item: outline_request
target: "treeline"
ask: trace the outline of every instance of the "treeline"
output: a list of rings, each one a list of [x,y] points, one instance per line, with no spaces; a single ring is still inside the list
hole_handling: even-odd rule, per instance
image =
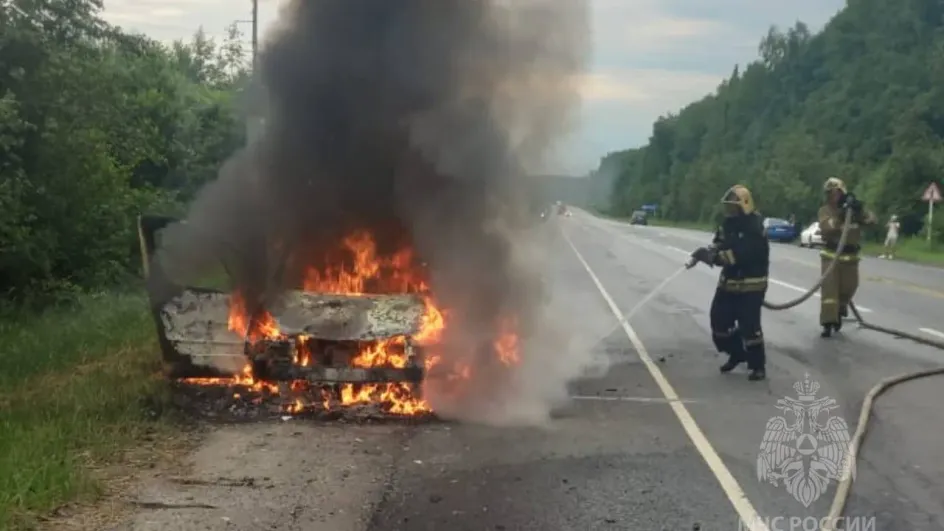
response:
[[[794,213],[801,222],[811,222],[822,199],[822,183],[830,176],[840,176],[882,219],[898,213],[905,235],[926,231],[927,206],[919,197],[931,181],[941,183],[944,165],[944,4],[938,0],[850,0],[819,34],[813,35],[802,22],[783,32],[773,27],[759,44],[759,59],[740,71],[737,67],[716,92],[655,123],[647,146],[609,154],[592,176],[598,185],[612,188],[607,207],[616,214],[625,215],[646,203],[659,203],[660,215],[677,221],[711,221],[719,214],[719,197],[729,185],[740,182],[750,186],[763,214],[782,218]],[[944,235],[944,213],[935,217],[935,234]]]
[[[213,178],[221,161],[245,142],[240,95],[248,75],[241,35],[233,25],[223,42],[216,42],[198,31],[190,42],[165,45],[141,35],[128,34],[101,19],[101,0],[0,0],[0,297],[5,305],[42,304],[86,290],[107,286],[139,272],[134,220],[141,211],[175,212],[205,182]]]

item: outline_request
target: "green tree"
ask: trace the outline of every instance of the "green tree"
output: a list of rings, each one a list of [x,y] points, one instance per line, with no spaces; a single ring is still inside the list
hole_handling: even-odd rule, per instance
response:
[[[43,302],[84,289],[99,288],[118,281],[137,268],[134,219],[143,209],[172,210],[214,176],[221,162],[244,142],[244,130],[237,106],[248,75],[240,34],[234,25],[220,44],[198,29],[191,42],[165,46],[142,35],[127,34],[100,18],[100,0],[0,0],[0,288],[5,300]]]
[[[793,213],[802,221],[811,221],[821,200],[821,184],[830,176],[840,176],[883,217],[894,212],[902,217],[904,234],[920,233],[927,210],[919,195],[931,181],[941,182],[944,160],[944,8],[937,0],[906,0],[892,4],[875,0],[855,0],[835,16],[820,33],[814,35],[800,22],[784,31],[774,27],[759,41],[758,59],[742,70],[736,68],[720,85],[716,93],[656,121],[647,145],[606,156],[592,177],[598,181],[607,177],[613,180],[609,207],[623,216],[647,202],[660,202],[662,214],[672,220],[708,221],[718,214],[718,197],[735,181],[750,186],[763,213],[783,217]]]

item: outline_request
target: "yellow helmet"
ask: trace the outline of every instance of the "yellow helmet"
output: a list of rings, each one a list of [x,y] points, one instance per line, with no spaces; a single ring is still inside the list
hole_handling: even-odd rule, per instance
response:
[[[845,184],[842,180],[836,177],[831,177],[825,181],[823,188],[824,193],[828,193],[834,190],[839,190],[843,193],[847,192]]]
[[[735,185],[727,190],[721,200],[721,204],[736,206],[736,209],[727,209],[726,215],[734,215],[733,210],[745,215],[753,213],[755,210],[754,202],[750,191],[744,185]]]

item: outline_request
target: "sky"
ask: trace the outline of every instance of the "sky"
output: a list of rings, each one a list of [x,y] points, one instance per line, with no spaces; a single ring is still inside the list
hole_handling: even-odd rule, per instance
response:
[[[650,135],[653,122],[660,116],[675,111],[713,91],[737,64],[744,64],[756,59],[758,44],[771,25],[787,28],[800,19],[816,32],[845,4],[844,0],[592,0],[593,58],[581,84],[582,101],[577,125],[568,138],[564,139],[550,171],[557,174],[584,175],[598,166],[600,158],[611,152],[644,145]],[[201,26],[208,35],[223,35],[225,27],[235,21],[251,19],[251,0],[105,0],[104,16],[109,22],[163,41],[188,38]],[[281,0],[260,0],[260,39],[265,40],[266,29],[277,20]],[[249,39],[250,24],[240,24]]]

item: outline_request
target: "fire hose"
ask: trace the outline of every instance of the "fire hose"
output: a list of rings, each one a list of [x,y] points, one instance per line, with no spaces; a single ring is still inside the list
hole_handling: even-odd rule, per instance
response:
[[[852,472],[869,427],[875,400],[881,395],[896,385],[921,378],[944,374],[944,366],[902,374],[881,380],[868,391],[861,406],[857,426],[849,445],[839,476],[839,481],[826,521],[823,531],[835,531],[837,523],[841,521],[852,487]],[[908,339],[924,345],[944,350],[944,342],[903,331],[866,322],[852,300],[848,302],[849,306],[859,327],[897,337]],[[795,307],[812,297],[836,268],[840,259],[838,251],[816,283],[800,296],[783,303],[775,303],[764,301],[763,306],[769,310],[780,311]],[[643,304],[649,300],[682,271],[692,268],[697,262],[691,259],[684,267],[661,283],[628,313],[619,319],[617,326],[629,320]],[[844,248],[852,221],[853,212],[849,208],[846,212],[843,228],[837,248],[839,250]]]

